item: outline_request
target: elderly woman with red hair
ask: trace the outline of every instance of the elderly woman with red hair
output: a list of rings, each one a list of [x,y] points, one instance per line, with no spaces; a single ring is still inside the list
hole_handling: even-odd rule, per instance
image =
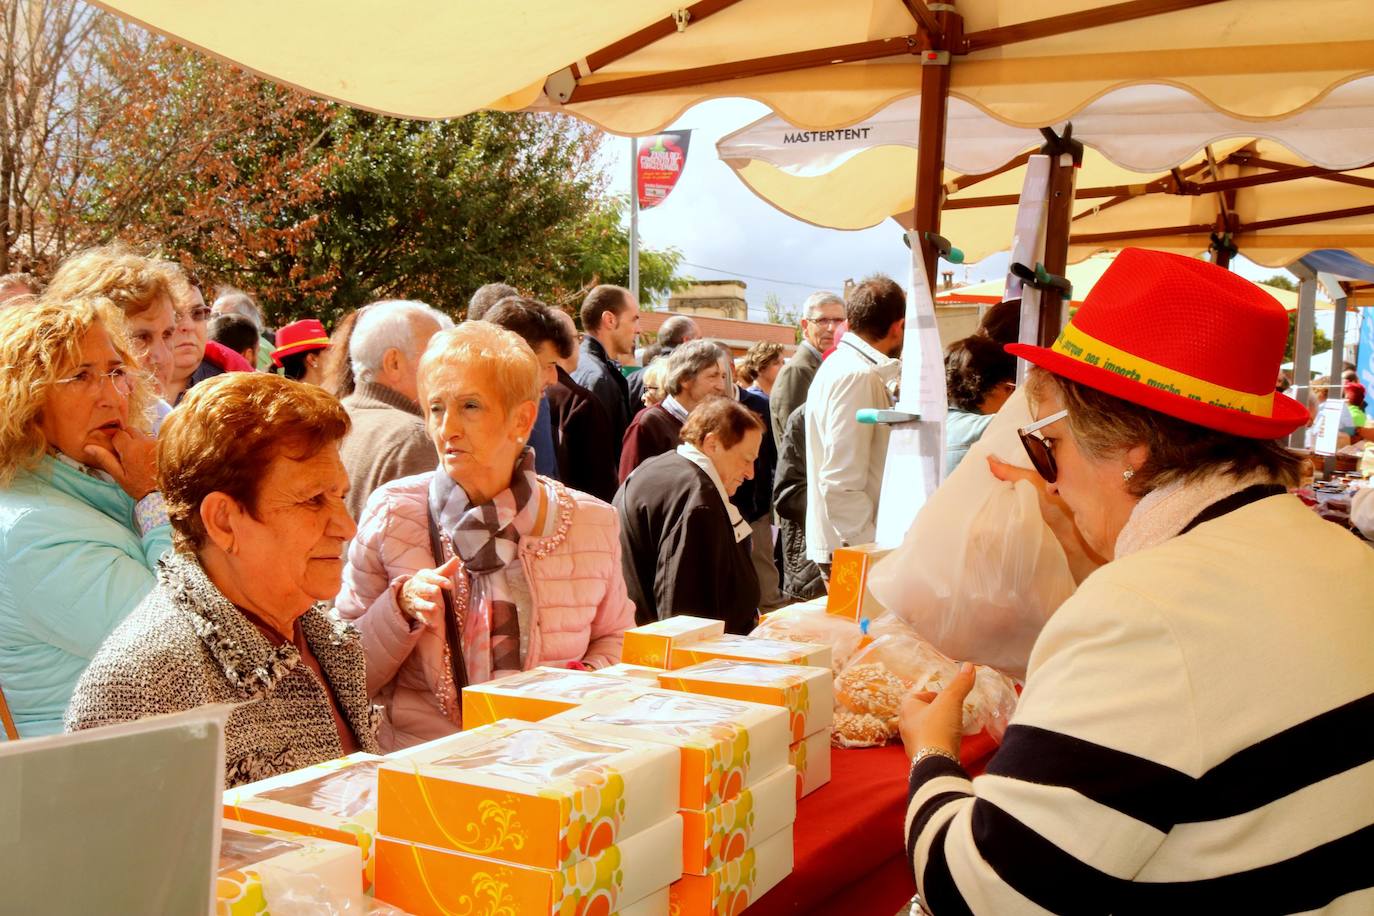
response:
[[[176,548],[159,562],[154,590],[101,648],[79,682],[67,712],[68,729],[84,729],[217,703],[234,703],[226,731],[226,785],[239,785],[358,751],[377,751],[362,645],[355,629],[332,618],[324,604],[339,590],[344,546],[357,530],[343,502],[349,483],[337,450],[349,422],[339,402],[319,388],[262,373],[233,373],[210,379],[194,387],[164,424],[158,448],[158,469]]]

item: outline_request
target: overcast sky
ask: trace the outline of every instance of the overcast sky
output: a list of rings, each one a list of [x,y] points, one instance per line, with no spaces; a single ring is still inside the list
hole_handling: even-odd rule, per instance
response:
[[[640,214],[641,243],[654,248],[676,247],[684,256],[681,274],[702,279],[729,277],[745,280],[751,317],[762,320],[764,298],[775,292],[784,305],[797,305],[816,289],[841,291],[845,278],[859,278],[875,272],[887,273],[905,287],[909,274],[909,256],[898,224],[890,220],[873,228],[857,232],[821,229],[789,217],[757,198],[716,155],[715,144],[721,137],[769,113],[765,105],[745,99],[717,99],[689,109],[671,128],[694,129],[687,164],[677,187],[663,204]],[[613,136],[607,144],[606,164],[617,192],[626,193],[630,185],[630,140]],[[956,279],[977,282],[1005,276],[1007,257],[1002,254],[956,269]],[[1236,271],[1253,279],[1264,279],[1278,271],[1237,258]]]

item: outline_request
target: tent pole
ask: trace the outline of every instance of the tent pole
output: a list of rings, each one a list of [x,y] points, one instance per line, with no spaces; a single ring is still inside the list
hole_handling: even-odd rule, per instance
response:
[[[1344,367],[1345,334],[1347,299],[1342,288],[1337,280],[1328,274],[1319,275],[1319,281],[1333,299],[1335,310],[1333,318],[1331,358],[1329,376],[1334,387],[1343,385],[1341,378]],[[1335,473],[1335,456],[1327,457],[1325,470],[1328,477]]]
[[[629,288],[638,306],[640,297],[639,268],[639,242],[638,231],[639,213],[638,190],[638,140],[632,136],[628,141],[630,145],[630,226],[629,275]]]
[[[944,152],[950,76],[949,53],[941,51],[953,21],[961,17],[943,8],[936,14],[943,31],[942,35],[930,35],[935,60],[927,60],[927,54],[921,54],[921,107],[918,125],[918,156],[913,227],[919,240],[927,232],[938,234],[944,193]],[[934,245],[922,244],[926,277],[933,293],[936,283],[938,254]]]
[[[1293,387],[1298,396],[1299,402],[1306,404],[1311,394],[1311,381],[1310,365],[1315,319],[1316,275],[1299,260],[1288,268],[1300,280],[1299,289],[1298,316],[1296,326],[1294,346],[1294,368]],[[1305,448],[1306,426],[1295,431],[1290,438],[1290,447]]]
[[[1082,163],[1083,145],[1072,139],[1072,124],[1068,124],[1062,137],[1042,129],[1048,141],[1042,149],[1050,158],[1049,187],[1044,249],[1044,265],[1047,273],[1062,277],[1066,272],[1077,172]],[[1051,347],[1058,336],[1065,318],[1067,302],[1042,299],[1038,340],[1040,346]]]

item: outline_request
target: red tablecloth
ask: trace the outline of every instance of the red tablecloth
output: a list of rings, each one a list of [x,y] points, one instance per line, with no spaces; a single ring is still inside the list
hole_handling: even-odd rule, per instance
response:
[[[904,851],[903,823],[907,799],[908,762],[899,742],[882,748],[832,749],[832,781],[799,802],[794,830],[794,873],[748,908],[748,916],[813,913],[852,916],[893,916],[916,892]],[[996,745],[984,733],[964,740],[961,755],[970,772],[980,772]]]

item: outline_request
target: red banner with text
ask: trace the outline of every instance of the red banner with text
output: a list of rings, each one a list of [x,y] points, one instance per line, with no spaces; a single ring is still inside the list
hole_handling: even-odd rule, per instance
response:
[[[691,130],[682,130],[641,139],[638,146],[637,159],[637,191],[640,209],[648,209],[663,203],[678,181],[685,167],[690,139]]]

